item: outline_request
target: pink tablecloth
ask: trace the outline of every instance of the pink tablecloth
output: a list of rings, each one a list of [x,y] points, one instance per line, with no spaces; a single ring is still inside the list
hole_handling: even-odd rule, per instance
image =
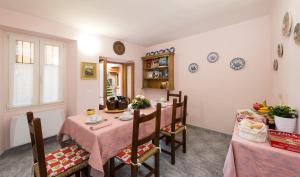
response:
[[[231,142],[223,169],[224,177],[300,177],[300,154],[276,148],[270,147],[269,142],[263,143],[257,143],[248,141],[243,139],[239,137],[237,124],[236,123],[234,130]]]
[[[95,177],[95,172],[99,172],[96,176],[103,176],[103,166],[110,158],[115,156],[119,151],[128,146],[132,143],[132,131],[133,121],[123,121],[114,118],[119,115],[120,117],[121,113],[117,114],[110,114],[100,111],[100,115],[112,123],[112,125],[105,127],[95,131],[90,130],[90,126],[85,124],[85,120],[88,119],[86,115],[73,116],[66,119],[61,129],[59,137],[62,137],[62,135],[67,135],[71,136],[74,140],[86,150],[90,152],[90,156],[89,163],[93,169]],[[161,119],[161,127],[171,124],[171,116],[172,106],[168,106],[167,108],[162,108]],[[143,126],[140,130],[140,135],[144,136],[154,131],[154,122],[142,125]],[[141,113],[148,114],[154,111],[154,108],[147,108],[149,109],[142,110]]]

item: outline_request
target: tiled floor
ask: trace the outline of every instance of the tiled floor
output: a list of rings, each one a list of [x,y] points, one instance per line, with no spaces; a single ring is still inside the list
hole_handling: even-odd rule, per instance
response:
[[[163,153],[161,155],[160,168],[161,177],[223,177],[222,170],[231,136],[195,127],[188,127],[187,149],[187,153],[183,154],[181,148],[176,151],[176,165],[170,165],[170,157]],[[25,145],[6,152],[0,156],[0,177],[29,177],[33,176],[31,171],[32,161],[32,153],[30,145]],[[49,152],[59,147],[59,146],[55,138],[52,138],[45,141],[46,147],[46,151]],[[129,177],[130,169],[126,167],[116,172],[116,177]],[[140,172],[141,176],[147,172],[147,169],[141,168]],[[149,164],[152,164],[152,159],[149,159]]]

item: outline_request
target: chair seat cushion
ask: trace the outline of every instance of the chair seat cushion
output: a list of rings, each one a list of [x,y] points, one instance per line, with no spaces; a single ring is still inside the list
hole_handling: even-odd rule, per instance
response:
[[[155,145],[151,143],[148,143],[138,146],[138,150],[137,154],[138,158],[138,163],[142,163],[143,162],[149,157],[157,152],[157,149]],[[131,158],[132,151],[132,147],[130,146],[120,151],[116,156],[116,158],[117,158],[126,164],[129,165],[132,163]]]
[[[176,134],[182,131],[182,129],[183,131],[185,127],[181,122],[177,122],[175,125],[175,134]],[[166,135],[170,135],[172,133],[171,129],[171,125],[169,125],[161,129],[161,133]]]
[[[70,145],[66,147],[55,151],[50,153],[45,156],[46,165],[47,169],[47,173],[49,177],[53,177],[70,169],[82,163],[88,159],[89,157],[89,153],[81,148],[77,145]]]

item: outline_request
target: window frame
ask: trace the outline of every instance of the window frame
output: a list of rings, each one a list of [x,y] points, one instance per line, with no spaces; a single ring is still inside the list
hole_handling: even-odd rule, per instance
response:
[[[12,33],[8,33],[8,58],[8,70],[7,68],[8,75],[7,88],[8,92],[7,103],[7,109],[10,110],[26,108],[42,106],[51,105],[59,105],[65,103],[66,98],[65,97],[65,83],[66,73],[65,56],[65,52],[64,43],[59,41],[48,39],[38,37],[19,34]],[[34,76],[33,81],[34,79],[33,92],[33,104],[27,105],[17,106],[13,105],[13,90],[14,86],[13,83],[14,65],[19,63],[16,63],[16,44],[15,46],[17,40],[29,41],[34,43]],[[54,45],[59,47],[60,55],[59,53],[60,59],[60,73],[61,77],[60,81],[61,93],[61,100],[59,101],[51,102],[47,103],[43,103],[43,87],[44,61],[45,59],[43,55],[44,53],[44,46],[48,44],[49,45]]]
[[[64,48],[64,44],[60,42],[52,40],[46,39],[44,39],[40,41],[40,56],[43,56],[39,58],[40,60],[40,89],[39,87],[40,91],[39,101],[40,105],[45,105],[52,104],[63,103],[65,99],[64,94],[65,96],[65,85],[64,87],[66,73],[65,72],[65,59],[64,54],[65,52]],[[53,102],[43,103],[43,87],[44,79],[43,81],[44,73],[45,54],[44,48],[46,45],[50,45],[59,47],[59,51],[60,65],[59,64],[60,70],[60,74],[62,77],[60,80],[60,84],[61,89],[60,93],[61,101],[57,101]]]

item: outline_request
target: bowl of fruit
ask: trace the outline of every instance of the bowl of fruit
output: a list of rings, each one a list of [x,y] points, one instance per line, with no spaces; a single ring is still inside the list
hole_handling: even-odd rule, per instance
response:
[[[262,102],[264,103],[254,103],[253,105],[253,109],[259,113],[260,114],[268,114],[270,111],[269,107],[267,106],[267,102],[265,101]]]

